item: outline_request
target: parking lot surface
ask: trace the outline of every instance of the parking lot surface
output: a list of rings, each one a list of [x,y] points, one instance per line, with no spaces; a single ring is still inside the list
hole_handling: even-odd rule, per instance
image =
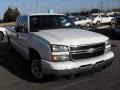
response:
[[[15,52],[15,53],[9,51],[7,46],[7,42],[6,38],[2,41],[0,43],[0,90],[120,90],[120,40],[116,38],[115,37],[111,29],[103,29],[101,30],[93,30],[94,32],[98,32],[108,36],[109,37],[110,37],[112,45],[112,49],[115,54],[115,56],[113,59],[113,63],[110,65],[106,67],[100,69],[82,73],[76,77],[68,79],[63,78],[59,79],[54,79],[46,80],[45,82],[41,83],[35,83],[31,78],[28,71],[28,62],[23,59],[19,54]]]

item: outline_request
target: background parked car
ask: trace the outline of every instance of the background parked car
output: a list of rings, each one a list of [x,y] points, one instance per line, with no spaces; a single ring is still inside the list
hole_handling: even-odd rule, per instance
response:
[[[4,36],[6,36],[6,28],[4,27],[0,27],[0,41],[3,40]]]
[[[89,27],[92,25],[92,19],[90,19],[84,16],[80,16],[77,21],[74,22],[77,26],[84,27],[82,26]]]
[[[114,30],[115,35],[118,37],[120,37],[120,16],[116,16],[118,17],[115,17],[115,22],[112,26]]]
[[[101,24],[110,23],[110,24],[114,23],[114,17],[111,17],[107,15],[92,15],[92,18],[91,16],[93,23],[93,24],[100,25]]]
[[[69,16],[69,17],[74,23],[76,21],[76,17],[74,16]]]

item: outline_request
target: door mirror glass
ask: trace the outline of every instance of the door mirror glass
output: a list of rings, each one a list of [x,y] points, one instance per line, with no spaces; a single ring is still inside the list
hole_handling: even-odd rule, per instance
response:
[[[16,26],[18,27],[15,27],[16,32],[20,32],[20,27]]]
[[[26,27],[20,26],[16,27],[15,28],[16,32],[20,32],[27,33],[27,29],[24,28]]]

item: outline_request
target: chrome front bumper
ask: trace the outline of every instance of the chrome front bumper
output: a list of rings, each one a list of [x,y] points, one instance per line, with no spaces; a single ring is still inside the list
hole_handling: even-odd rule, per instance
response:
[[[75,61],[71,61],[57,62],[52,62],[44,60],[42,60],[43,68],[46,74],[62,75],[66,75],[73,74],[88,70],[99,67],[101,67],[108,64],[112,62],[112,58],[114,57],[114,53],[110,51],[111,52],[109,52],[97,57],[87,59],[83,59]]]

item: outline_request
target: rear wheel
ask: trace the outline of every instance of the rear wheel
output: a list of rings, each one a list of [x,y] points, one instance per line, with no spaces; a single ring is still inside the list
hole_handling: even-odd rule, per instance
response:
[[[1,31],[0,33],[0,41],[2,41],[4,37],[3,33]]]
[[[32,76],[35,81],[43,81],[44,77],[45,77],[45,73],[43,72],[41,60],[37,58],[32,60],[31,59],[30,67],[30,71]]]
[[[78,28],[82,29],[82,26],[81,25],[77,25]]]
[[[115,22],[113,18],[111,21],[111,25],[115,24]]]

